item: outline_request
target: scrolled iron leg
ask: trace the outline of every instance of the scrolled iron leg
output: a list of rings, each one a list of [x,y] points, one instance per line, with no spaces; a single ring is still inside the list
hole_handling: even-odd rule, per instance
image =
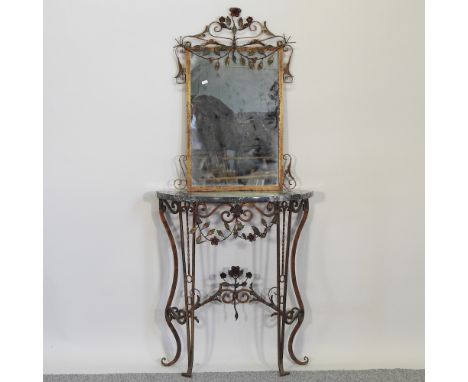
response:
[[[174,358],[168,362],[164,357],[161,362],[165,366],[173,365],[180,358],[181,350],[181,340],[172,322],[176,320],[179,324],[186,325],[187,353],[187,371],[181,375],[187,377],[192,377],[194,358],[194,337],[196,316],[194,311],[209,302],[219,300],[219,294],[224,284],[220,284],[220,290],[204,301],[200,303],[200,296],[195,287],[195,257],[196,237],[195,232],[192,228],[198,223],[198,211],[197,204],[186,202],[169,202],[165,200],[160,200],[160,217],[170,241],[173,256],[174,270],[171,290],[166,305],[166,323],[174,336],[177,348]],[[293,346],[295,337],[304,320],[304,307],[296,279],[296,255],[298,241],[308,215],[308,199],[298,201],[280,202],[272,203],[268,213],[269,218],[274,216],[277,228],[277,277],[276,288],[277,296],[275,304],[271,295],[267,300],[258,295],[252,288],[244,290],[242,296],[234,287],[234,293],[241,303],[252,300],[262,302],[275,310],[277,315],[277,333],[278,369],[281,377],[289,374],[284,368],[283,362],[285,342],[285,325],[291,325],[297,320],[288,340],[288,351],[292,360],[299,365],[305,365],[310,360],[305,356],[303,361],[299,360],[294,353]],[[180,255],[182,262],[184,297],[184,308],[180,309],[171,305],[173,300],[177,286],[179,263],[178,255]],[[167,211],[178,216],[180,237],[179,247],[177,246],[166,218]],[[298,307],[287,310],[287,292],[289,275],[291,269],[291,280]],[[292,214],[303,213],[292,241],[292,231],[291,226]],[[231,267],[231,272],[240,271],[240,267]]]
[[[296,277],[296,254],[297,246],[301,232],[303,228],[307,218],[309,210],[309,203],[308,199],[302,200],[302,207],[303,213],[302,218],[300,222],[294,237],[291,255],[291,279],[294,291],[299,308],[303,312],[298,317],[297,322],[290,334],[288,345],[288,351],[291,358],[295,363],[301,365],[305,365],[309,362],[309,358],[305,355],[302,361],[298,359],[294,352],[293,347],[294,340],[297,333],[303,322],[304,318],[304,305],[300,293]]]
[[[165,356],[161,360],[161,364],[164,366],[171,366],[177,362],[181,353],[181,341],[177,331],[172,323],[172,318],[170,314],[170,311],[172,303],[177,286],[178,274],[178,258],[177,247],[172,233],[165,215],[168,208],[173,213],[177,213],[179,206],[173,202],[171,206],[166,200],[159,200],[159,212],[160,218],[170,242],[173,258],[173,275],[171,289],[166,304],[165,315],[165,319],[168,326],[173,335],[176,342],[176,353],[173,359],[168,362]]]

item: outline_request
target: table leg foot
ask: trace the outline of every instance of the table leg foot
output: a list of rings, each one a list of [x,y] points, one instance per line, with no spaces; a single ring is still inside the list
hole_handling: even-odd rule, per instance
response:
[[[303,302],[298,285],[296,275],[296,254],[299,238],[307,218],[309,210],[309,205],[308,200],[304,200],[298,207],[298,213],[301,208],[303,210],[303,214],[295,235],[293,242],[291,254],[291,279],[294,292],[300,310],[302,314],[298,316],[298,320],[289,337],[288,344],[288,352],[292,360],[297,364],[302,365],[306,365],[309,361],[308,357],[305,356],[302,362],[295,354],[293,348],[293,343],[296,335],[303,322],[304,318],[304,306]]]
[[[161,358],[161,364],[164,366],[171,366],[177,362],[181,353],[181,341],[177,331],[172,323],[172,318],[170,314],[171,305],[174,297],[177,286],[178,274],[178,257],[177,248],[174,237],[171,230],[165,215],[168,209],[171,213],[177,213],[179,206],[177,203],[170,203],[165,200],[160,200],[159,205],[159,213],[161,221],[164,227],[170,243],[173,256],[173,274],[171,288],[166,304],[165,317],[166,322],[176,342],[176,353],[173,359],[168,362],[166,357]]]

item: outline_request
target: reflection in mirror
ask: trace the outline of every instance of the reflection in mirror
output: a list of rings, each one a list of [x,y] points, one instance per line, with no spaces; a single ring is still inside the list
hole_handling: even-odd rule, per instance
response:
[[[279,176],[278,160],[279,156],[280,102],[278,52],[274,52],[262,68],[250,67],[242,57],[215,65],[210,61],[190,53],[190,80],[188,84],[191,103],[189,130],[189,149],[192,187],[273,187],[279,184]]]

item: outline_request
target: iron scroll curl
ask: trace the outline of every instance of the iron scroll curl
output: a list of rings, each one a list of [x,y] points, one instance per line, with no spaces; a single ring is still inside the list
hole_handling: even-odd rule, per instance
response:
[[[177,83],[182,84],[186,82],[185,52],[189,52],[197,57],[210,61],[217,71],[221,65],[227,65],[231,62],[240,64],[250,68],[260,70],[272,64],[275,53],[281,50],[283,57],[283,81],[288,84],[294,81],[290,69],[290,65],[293,53],[293,48],[291,38],[284,35],[276,35],[269,30],[266,21],[261,22],[254,19],[250,16],[244,19],[241,15],[241,8],[230,8],[230,15],[220,17],[206,26],[203,31],[197,34],[177,38],[174,48],[178,71],[175,77]]]

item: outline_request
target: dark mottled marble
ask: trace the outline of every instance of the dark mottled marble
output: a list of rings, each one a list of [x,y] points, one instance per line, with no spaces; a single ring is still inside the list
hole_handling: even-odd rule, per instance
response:
[[[160,199],[178,201],[220,203],[236,203],[259,202],[276,202],[306,199],[312,197],[313,191],[301,190],[270,192],[245,191],[231,192],[189,192],[173,190],[169,190],[167,191],[157,191],[157,197]]]

